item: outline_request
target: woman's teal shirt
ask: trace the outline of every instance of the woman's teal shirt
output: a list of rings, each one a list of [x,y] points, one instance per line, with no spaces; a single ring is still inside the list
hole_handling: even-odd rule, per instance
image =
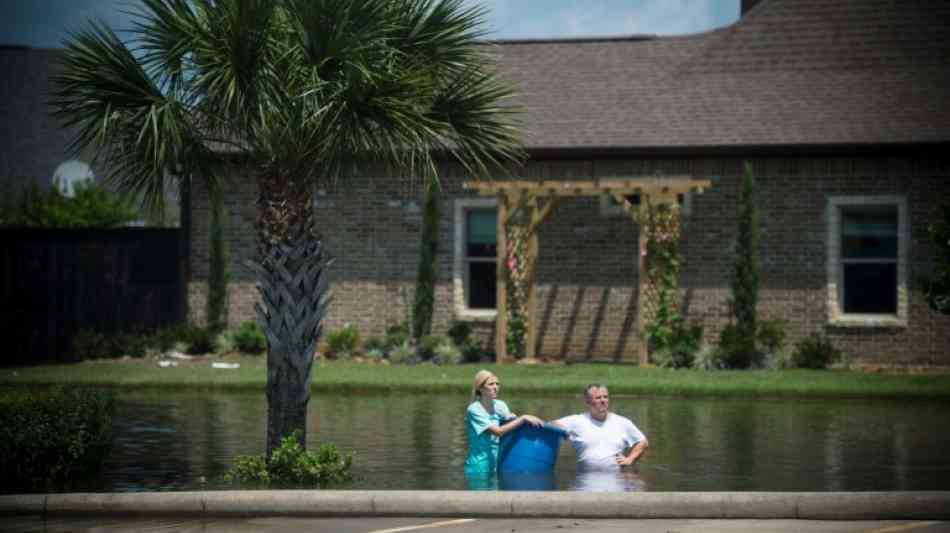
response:
[[[493,413],[488,413],[480,401],[474,401],[467,408],[465,420],[465,425],[469,446],[469,453],[465,463],[465,473],[482,473],[495,472],[499,448],[499,438],[486,429],[492,425],[500,426],[512,415],[507,405],[503,401],[495,399],[493,403]]]

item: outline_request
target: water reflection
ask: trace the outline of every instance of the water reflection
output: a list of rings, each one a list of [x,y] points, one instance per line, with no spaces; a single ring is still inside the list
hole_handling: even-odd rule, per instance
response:
[[[635,492],[647,490],[646,484],[637,472],[632,470],[600,471],[593,470],[589,471],[580,470],[576,474],[574,482],[571,486],[571,490],[605,492]]]
[[[609,479],[577,473],[572,447],[562,443],[554,475],[530,484],[529,488],[569,490],[731,491],[754,490],[789,491],[950,490],[950,424],[950,408],[947,404],[898,402],[641,398],[613,395],[611,409],[632,419],[650,439],[651,449],[637,466]],[[104,479],[92,489],[101,491],[192,490],[221,488],[220,479],[236,456],[263,453],[267,404],[263,393],[203,392],[124,392],[119,400],[113,453],[107,461]],[[474,488],[461,468],[467,451],[462,416],[469,399],[464,395],[339,395],[313,395],[308,418],[308,445],[313,447],[327,440],[354,454],[355,479],[346,489],[439,489],[462,490]],[[519,396],[508,390],[509,404],[548,420],[583,410],[582,397],[551,397]],[[491,479],[484,488],[505,490],[525,486],[525,479]]]

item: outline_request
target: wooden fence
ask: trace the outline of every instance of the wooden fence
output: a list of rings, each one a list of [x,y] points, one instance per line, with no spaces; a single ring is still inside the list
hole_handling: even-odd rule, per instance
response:
[[[0,331],[0,365],[5,366],[75,361],[71,348],[73,335],[84,328],[100,332],[141,331],[183,322],[186,316],[185,263],[180,229],[122,228],[97,230],[77,229],[0,229]]]

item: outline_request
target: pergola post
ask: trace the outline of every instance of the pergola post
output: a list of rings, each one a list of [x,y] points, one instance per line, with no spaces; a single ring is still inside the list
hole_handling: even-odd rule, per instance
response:
[[[509,213],[507,195],[499,194],[497,198],[497,210],[496,253],[498,258],[496,267],[496,296],[495,345],[496,361],[501,362],[507,361],[507,274],[505,260],[508,254],[507,249],[507,239],[506,228],[508,221]]]

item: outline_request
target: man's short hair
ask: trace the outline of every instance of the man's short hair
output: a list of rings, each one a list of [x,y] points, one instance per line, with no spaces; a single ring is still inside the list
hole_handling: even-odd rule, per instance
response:
[[[591,391],[595,389],[603,389],[607,390],[607,386],[603,384],[599,383],[593,383],[586,386],[584,393],[585,401],[591,401]]]

